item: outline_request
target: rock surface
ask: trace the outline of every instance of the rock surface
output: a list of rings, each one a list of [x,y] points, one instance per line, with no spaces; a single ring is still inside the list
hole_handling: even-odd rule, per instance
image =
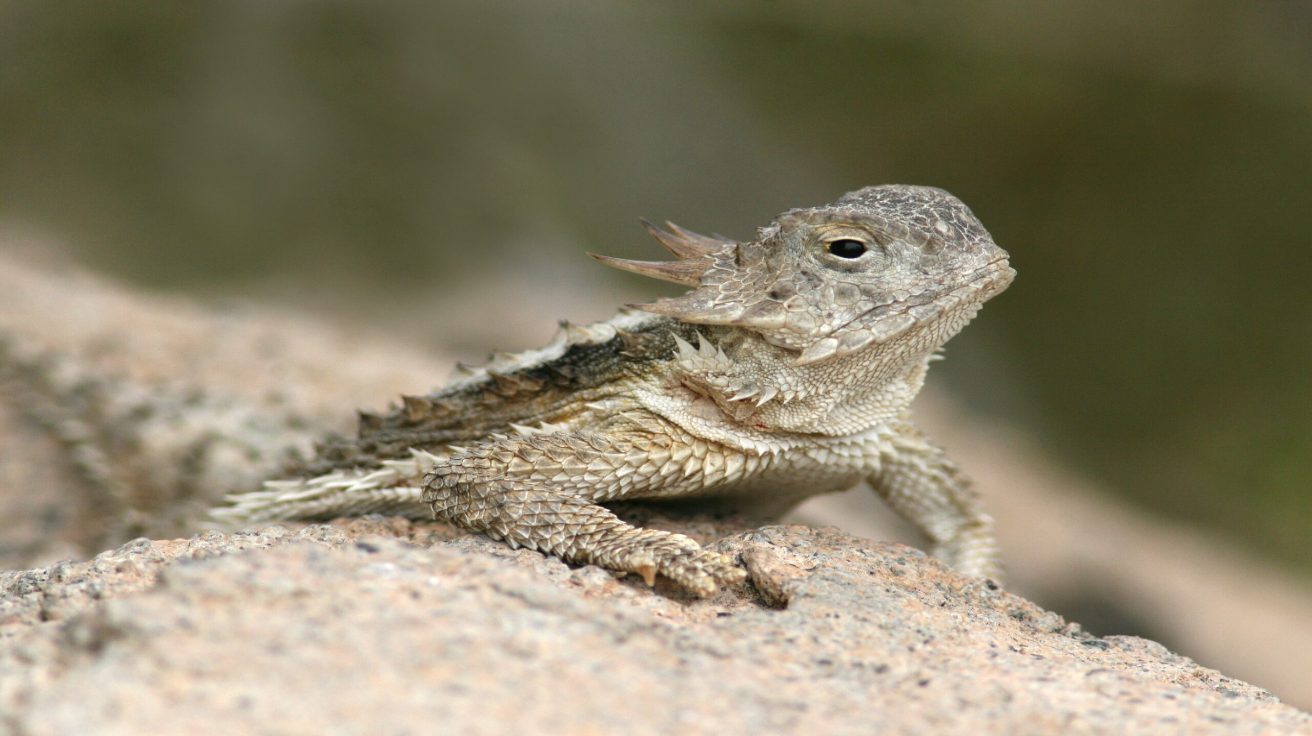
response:
[[[703,539],[729,534],[720,547],[745,559],[753,581],[708,600],[694,600],[592,567],[579,568],[434,524],[360,519],[354,522],[167,541],[139,540],[86,561],[0,575],[0,704],[4,727],[21,734],[170,733],[829,733],[1312,733],[1312,719],[1263,691],[1197,665],[1149,641],[1130,637],[1099,638],[989,583],[962,578],[910,548],[871,542],[828,529],[780,525],[744,531],[732,525],[693,521],[690,531]]]
[[[821,528],[772,527],[754,532],[725,520],[650,520],[706,540],[722,538],[752,572],[752,585],[697,602],[592,568],[577,568],[442,527],[377,521],[128,544],[86,562],[49,563],[62,558],[82,559],[129,538],[114,531],[115,512],[69,466],[65,449],[0,399],[0,567],[39,569],[0,574],[0,733],[427,733],[435,730],[474,733],[811,732],[966,733],[1312,732],[1307,717],[1264,693],[1137,638],[1090,638],[1025,600],[952,575],[908,548],[874,543]],[[28,263],[0,254],[0,332],[142,381],[187,382],[324,428],[349,429],[351,406],[382,406],[399,392],[421,392],[444,376],[446,361],[377,332],[344,330],[269,310],[215,313],[186,301],[128,292],[70,266]],[[1173,639],[1306,705],[1309,597],[1206,538],[1180,545],[1181,532],[1059,492],[1074,483],[1017,454],[1011,444],[983,441],[971,423],[954,416],[934,428],[976,476],[998,518],[1017,588],[1040,593],[1054,581],[1075,591],[1106,589],[1105,579],[1130,581],[1113,589],[1117,601],[1143,606]],[[858,499],[873,505],[869,492],[817,499],[798,517],[860,527],[872,510],[842,505]],[[182,533],[162,523],[148,532],[157,541]],[[143,520],[164,519],[143,506]]]

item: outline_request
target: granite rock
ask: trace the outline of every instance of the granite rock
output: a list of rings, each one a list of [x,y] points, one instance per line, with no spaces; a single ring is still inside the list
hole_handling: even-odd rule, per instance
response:
[[[21,734],[157,733],[825,733],[1312,733],[1312,718],[1265,693],[1136,637],[1098,638],[987,581],[964,578],[907,546],[871,542],[828,528],[772,526],[750,530],[733,521],[647,517],[644,523],[681,529],[745,560],[750,582],[702,601],[593,567],[572,568],[556,560],[439,525],[375,519],[158,541],[138,540],[85,561],[0,574],[0,710],[4,727]]]

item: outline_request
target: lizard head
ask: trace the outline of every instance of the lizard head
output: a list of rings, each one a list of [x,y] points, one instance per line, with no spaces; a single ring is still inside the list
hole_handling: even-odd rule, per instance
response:
[[[997,246],[966,204],[941,189],[920,186],[886,185],[852,191],[830,205],[786,211],[746,243],[698,235],[667,223],[668,230],[646,227],[679,260],[648,263],[593,255],[605,265],[694,287],[685,295],[635,307],[690,323],[738,326],[755,331],[772,344],[798,352],[798,364],[814,363],[880,345],[919,326],[941,325],[924,349],[931,352],[963,326],[983,302],[1005,289],[1014,276],[1006,252]]]

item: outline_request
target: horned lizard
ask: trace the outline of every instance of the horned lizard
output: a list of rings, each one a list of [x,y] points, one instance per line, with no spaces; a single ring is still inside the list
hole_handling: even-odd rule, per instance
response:
[[[540,350],[499,357],[426,396],[405,396],[401,405],[383,414],[361,413],[357,438],[328,440],[294,477],[268,481],[261,490],[235,495],[213,515],[231,525],[278,519],[312,520],[370,513],[431,517],[564,559],[638,574],[650,585],[659,574],[703,597],[745,576],[734,561],[680,534],[634,527],[601,504],[627,499],[694,499],[748,506],[760,513],[782,512],[808,496],[850,488],[863,480],[933,541],[933,552],[966,575],[1000,576],[992,522],[953,463],[911,423],[908,410],[939,348],[1015,277],[1007,258],[966,205],[942,189],[889,184],[854,191],[827,205],[784,212],[745,243],[705,236],[673,226],[646,228],[677,260],[644,262],[593,255],[605,265],[691,287],[685,295],[633,306],[607,321],[585,326],[564,325],[555,340]]]

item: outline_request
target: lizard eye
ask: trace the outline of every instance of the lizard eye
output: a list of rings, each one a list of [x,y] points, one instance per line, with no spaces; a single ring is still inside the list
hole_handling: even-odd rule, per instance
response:
[[[858,258],[867,251],[867,246],[859,240],[848,238],[831,241],[827,245],[827,250],[832,255],[847,259],[853,259]]]

